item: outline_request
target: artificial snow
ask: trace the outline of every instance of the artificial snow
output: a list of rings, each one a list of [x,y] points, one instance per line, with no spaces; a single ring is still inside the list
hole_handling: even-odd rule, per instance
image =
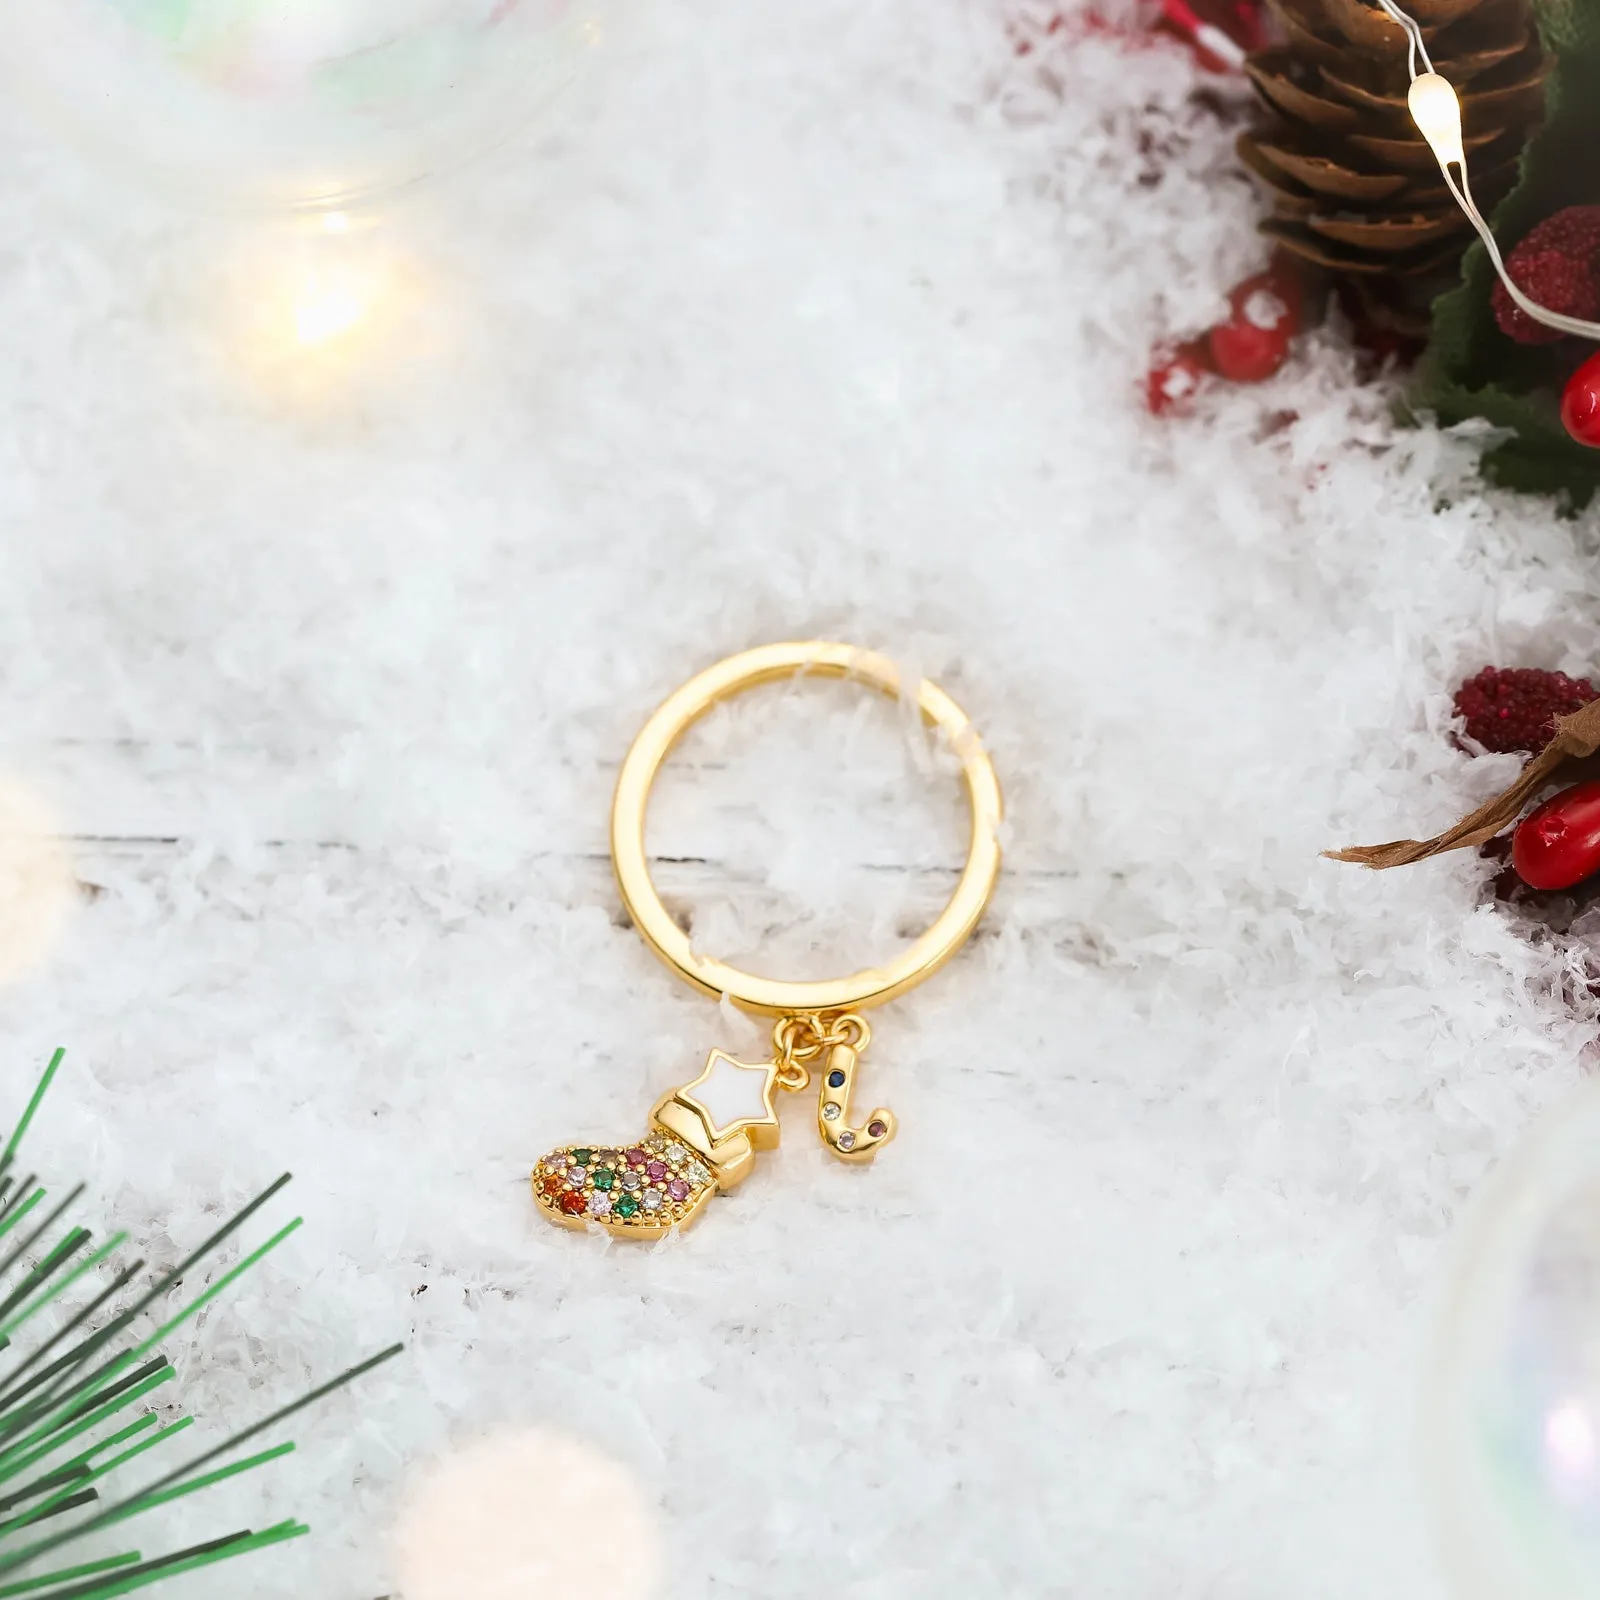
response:
[[[1142,391],[1152,346],[1202,331],[1264,254],[1255,195],[1230,154],[1237,96],[1118,8],[1056,28],[976,0],[810,0],[799,6],[636,0],[579,86],[536,128],[480,166],[384,204],[377,238],[405,292],[346,357],[275,347],[240,311],[266,307],[266,224],[153,199],[14,118],[0,169],[0,541],[4,783],[68,838],[75,914],[13,894],[0,913],[51,944],[3,990],[5,1102],[16,1108],[54,1044],[71,1052],[32,1140],[32,1162],[168,1262],[286,1166],[297,1179],[270,1217],[309,1225],[169,1347],[208,1439],[399,1336],[408,1355],[295,1425],[296,1456],[138,1532],[143,1547],[301,1514],[315,1536],[172,1592],[365,1599],[393,1592],[392,1522],[418,1472],[488,1430],[552,1429],[599,1445],[660,1520],[662,1597],[1435,1597],[1410,1421],[1429,1290],[1463,1199],[1534,1114],[1576,1082],[1597,1030],[1576,954],[1494,909],[1470,852],[1383,877],[1318,859],[1324,847],[1430,833],[1507,780],[1514,758],[1472,759],[1450,741],[1450,689],[1485,662],[1593,670],[1595,521],[1481,486],[1472,439],[1394,425],[1391,381],[1363,382],[1338,328],[1312,332],[1268,385],[1206,388],[1188,417],[1151,418]],[[564,1142],[634,1140],[650,1105],[721,1046],[750,1060],[763,1032],[676,984],[624,923],[606,859],[608,793],[628,741],[660,697],[723,653],[797,635],[860,641],[937,678],[976,718],[1008,792],[1007,872],[979,936],[943,974],[876,1015],[858,1097],[896,1110],[900,1137],[864,1170],[822,1154],[809,1095],[785,1108],[785,1145],[684,1237],[642,1250],[549,1227],[527,1193],[534,1159]],[[816,684],[731,707],[684,747],[652,814],[662,884],[705,948],[777,976],[819,977],[876,959],[916,930],[949,891],[964,837],[959,787],[891,704]]]

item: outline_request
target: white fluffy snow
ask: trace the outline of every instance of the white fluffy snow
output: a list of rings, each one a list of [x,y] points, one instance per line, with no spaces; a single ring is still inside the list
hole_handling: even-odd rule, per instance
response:
[[[1262,255],[1253,196],[1185,53],[1073,24],[1018,63],[998,7],[975,0],[808,0],[802,5],[636,0],[587,82],[501,157],[397,205],[383,248],[411,256],[411,301],[352,376],[246,359],[233,316],[253,270],[228,218],[167,211],[14,123],[0,168],[0,621],[5,781],[59,817],[86,893],[44,968],[0,993],[10,1105],[59,1041],[71,1054],[31,1149],[47,1173],[90,1176],[92,1207],[167,1260],[287,1165],[308,1227],[171,1350],[207,1428],[243,1420],[398,1334],[408,1357],[298,1427],[299,1455],[141,1541],[301,1513],[316,1535],[189,1592],[366,1599],[390,1592],[389,1525],[410,1471],[491,1426],[576,1431],[622,1462],[666,1520],[663,1596],[1405,1597],[1436,1594],[1408,1422],[1429,1285],[1462,1198],[1535,1112],[1571,1086],[1596,1035],[1594,1004],[1565,992],[1576,959],[1481,904],[1482,865],[1465,855],[1384,877],[1320,861],[1322,847],[1434,829],[1508,777],[1508,758],[1471,761],[1446,738],[1453,683],[1484,663],[1595,666],[1595,522],[1478,486],[1472,443],[1394,427],[1385,385],[1360,386],[1338,331],[1315,332],[1268,386],[1208,392],[1187,421],[1147,417],[1139,385],[1154,341],[1200,329]],[[1008,873],[980,939],[934,982],[879,1014],[860,1092],[899,1113],[900,1138],[865,1172],[822,1155],[808,1097],[752,1180],[683,1239],[641,1252],[549,1228],[525,1189],[532,1160],[559,1142],[634,1136],[656,1094],[760,1034],[675,985],[621,920],[604,850],[614,767],[648,709],[694,670],[750,643],[810,634],[885,647],[942,681],[985,730],[1010,801]],[[656,842],[707,946],[793,977],[870,959],[938,905],[961,847],[957,786],[922,766],[893,709],[834,686],[742,705],[705,730],[662,791]]]

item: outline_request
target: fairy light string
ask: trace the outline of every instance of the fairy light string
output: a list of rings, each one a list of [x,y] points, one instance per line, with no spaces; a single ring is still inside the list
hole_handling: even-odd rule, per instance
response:
[[[1553,311],[1532,300],[1511,278],[1491,229],[1472,196],[1464,139],[1461,100],[1453,85],[1435,70],[1419,23],[1391,0],[1375,0],[1379,8],[1406,33],[1408,45],[1408,110],[1438,162],[1445,184],[1483,242],[1499,278],[1514,303],[1531,318],[1563,333],[1600,341],[1600,324]]]

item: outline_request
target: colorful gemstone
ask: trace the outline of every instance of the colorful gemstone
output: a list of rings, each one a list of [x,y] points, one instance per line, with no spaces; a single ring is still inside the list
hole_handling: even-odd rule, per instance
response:
[[[594,1152],[586,1148],[581,1149],[574,1149],[571,1153],[574,1164],[581,1167],[587,1167],[592,1160]]]
[[[588,1175],[584,1167],[580,1166],[574,1166],[567,1172],[567,1180],[575,1187],[582,1187]]]
[[[837,1138],[838,1147],[842,1150],[848,1152],[854,1148],[856,1141],[856,1135],[851,1131],[847,1129],[840,1132]]]
[[[888,1132],[887,1125],[884,1121],[876,1119],[869,1123],[868,1130],[869,1135],[875,1138],[880,1138]]]
[[[641,1147],[633,1147],[625,1152],[627,1162],[632,1166],[637,1167],[643,1166],[647,1159],[646,1151]]]
[[[642,1195],[642,1204],[644,1209],[649,1212],[654,1212],[661,1207],[663,1199],[661,1191],[656,1189],[649,1189]]]
[[[541,1189],[548,1196],[553,1197],[561,1193],[564,1187],[563,1181],[560,1175],[556,1173],[549,1173],[541,1180]]]
[[[562,1152],[557,1152],[545,1158],[544,1164],[546,1168],[555,1171],[563,1170],[568,1164],[568,1156]]]
[[[560,1196],[559,1205],[564,1212],[572,1215],[581,1214],[585,1209],[586,1203],[584,1195],[580,1192],[575,1190],[570,1190]]]
[[[593,1173],[593,1183],[596,1189],[603,1191],[610,1190],[615,1182],[615,1173],[610,1168],[600,1168]]]
[[[843,1086],[845,1081],[845,1075],[843,1071],[836,1069],[829,1073],[827,1080],[828,1087],[839,1088]]]
[[[612,1209],[612,1201],[609,1194],[597,1191],[592,1193],[588,1197],[588,1209],[591,1214],[598,1217],[608,1215]]]
[[[689,1186],[682,1179],[674,1178],[666,1186],[669,1197],[676,1202],[681,1202],[687,1198],[689,1193]]]
[[[616,1201],[614,1208],[615,1214],[624,1218],[631,1218],[638,1211],[638,1203],[631,1195],[625,1195]]]
[[[664,1163],[658,1160],[652,1160],[647,1164],[646,1173],[650,1180],[657,1182],[664,1180],[668,1174],[668,1169]]]

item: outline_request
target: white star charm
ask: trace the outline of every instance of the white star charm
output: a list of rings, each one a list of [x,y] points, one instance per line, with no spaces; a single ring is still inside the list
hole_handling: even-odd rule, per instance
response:
[[[779,1124],[771,1100],[776,1067],[774,1062],[753,1065],[738,1060],[717,1048],[710,1052],[705,1069],[697,1079],[677,1091],[677,1098],[695,1108],[703,1117],[714,1142],[744,1128],[764,1126],[777,1130]]]

